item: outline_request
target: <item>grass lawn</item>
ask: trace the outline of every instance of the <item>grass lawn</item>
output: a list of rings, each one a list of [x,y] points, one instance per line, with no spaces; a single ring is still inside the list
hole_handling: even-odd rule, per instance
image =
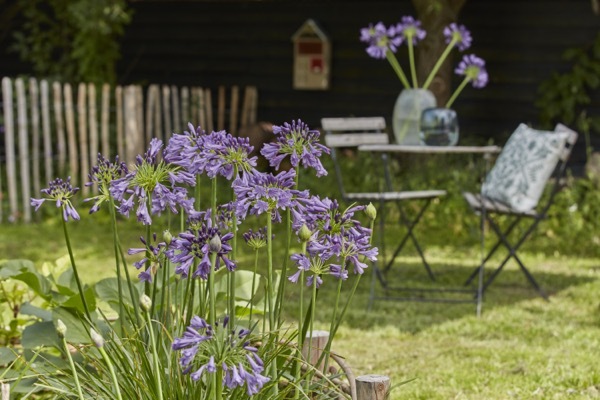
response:
[[[544,253],[528,253],[525,246],[521,257],[550,297],[546,302],[531,288],[515,264],[509,264],[486,294],[481,318],[476,316],[474,304],[426,303],[376,300],[370,312],[368,308],[371,274],[363,276],[351,307],[334,343],[334,351],[346,357],[356,374],[382,374],[391,376],[392,385],[408,382],[393,389],[391,399],[580,399],[600,397],[600,259]],[[30,225],[3,225],[0,231],[0,254],[3,259],[25,258],[34,260],[38,266],[66,255],[61,227],[53,217]],[[69,224],[76,258],[84,280],[89,283],[114,274],[111,233],[106,215],[91,218],[84,215],[81,222]],[[434,241],[435,245],[426,246],[426,252],[438,279],[437,286],[459,286],[476,265],[480,250],[475,240],[472,246],[443,246]],[[400,257],[386,277],[395,284],[431,285],[417,257],[409,251],[406,256]],[[335,289],[334,280],[326,280],[320,289],[317,328],[328,329]],[[133,223],[121,222],[121,235],[125,247],[138,247],[138,238],[144,230]],[[290,284],[286,296],[287,314],[293,318],[298,298],[297,287]],[[389,253],[399,233],[391,226],[386,235]],[[427,237],[426,227],[421,227],[417,234]],[[347,291],[356,277],[352,276],[345,285]],[[378,283],[375,288],[378,295],[384,295]]]

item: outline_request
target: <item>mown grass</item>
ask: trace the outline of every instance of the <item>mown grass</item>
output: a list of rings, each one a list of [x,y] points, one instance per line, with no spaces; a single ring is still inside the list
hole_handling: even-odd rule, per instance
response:
[[[541,224],[536,236],[521,249],[520,255],[535,277],[550,296],[550,301],[543,300],[530,286],[514,262],[510,262],[485,294],[482,317],[477,317],[474,303],[454,304],[376,300],[369,310],[369,297],[372,281],[370,272],[363,276],[346,318],[334,342],[334,351],[346,357],[356,374],[382,374],[390,376],[394,386],[391,399],[583,399],[600,397],[600,258],[593,240],[599,234],[593,230],[598,221],[585,221],[590,215],[577,213],[572,216],[587,222],[588,230],[575,231],[568,218],[560,214]],[[477,220],[460,200],[460,193],[455,189],[444,202],[433,205],[416,232],[425,246],[427,255],[438,281],[431,283],[410,244],[385,277],[395,285],[434,287],[460,287],[481,258]],[[58,259],[66,254],[60,225],[57,218],[46,215],[42,221],[28,225],[3,225],[0,231],[0,259],[31,258],[37,264]],[[90,218],[82,212],[82,221],[69,224],[78,265],[85,282],[90,283],[114,274],[111,232],[106,212]],[[319,293],[317,328],[328,329],[335,293],[335,281],[326,279]],[[397,223],[396,210],[389,208],[385,239],[386,255],[390,254],[402,232]],[[133,222],[119,221],[124,247],[139,247],[138,238],[145,230]],[[318,182],[306,176],[305,183],[316,193],[333,196],[336,192],[332,176]],[[290,284],[285,303],[287,318],[295,318],[299,288]],[[438,178],[446,185],[456,189],[470,177],[445,169],[451,178]],[[557,201],[569,205],[575,195],[571,192]],[[344,285],[345,296],[356,277],[352,276]],[[387,295],[376,281],[375,290],[378,296]],[[284,248],[276,247],[276,258],[281,260]],[[497,262],[507,253],[501,252],[491,263]],[[363,170],[369,162],[360,159]],[[251,259],[247,252],[241,260]]]

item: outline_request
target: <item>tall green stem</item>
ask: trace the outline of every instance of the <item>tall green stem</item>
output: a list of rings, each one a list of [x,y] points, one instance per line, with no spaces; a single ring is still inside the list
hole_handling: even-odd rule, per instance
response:
[[[273,307],[273,257],[272,234],[272,216],[270,212],[266,214],[267,218],[267,286],[267,296],[269,320],[269,328],[271,332],[275,329],[275,319]]]
[[[64,336],[62,338],[63,345],[69,362],[70,367],[72,371],[75,385],[77,389],[79,399],[84,400],[84,398],[79,380],[77,371],[74,364],[67,342]]]
[[[216,264],[217,252],[211,252],[211,270],[208,276],[209,304],[209,323],[211,326],[215,326],[216,316],[216,304],[215,281],[215,268]],[[211,215],[212,227],[216,226],[217,195],[217,181],[216,177],[212,179],[211,198]]]
[[[236,326],[235,315],[235,301],[236,297],[235,282],[235,270],[227,274],[228,278],[228,296],[229,304],[228,304],[231,326],[234,327]],[[237,262],[237,217],[235,211],[232,217],[232,228],[233,232],[232,245],[232,261]],[[234,165],[234,179],[238,177],[238,169],[237,165]]]
[[[109,205],[112,224],[113,237],[113,241],[115,256],[116,269],[117,277],[117,281],[118,295],[120,299],[123,299],[123,295],[121,277],[121,266],[119,258],[118,241],[117,231],[116,224],[116,216],[114,202],[111,195]],[[121,328],[121,336],[124,337],[124,319],[125,317],[123,300],[119,302],[119,316]],[[131,299],[134,304],[134,298],[133,293],[130,293]],[[126,265],[123,266],[126,268]]]
[[[398,62],[396,57],[392,51],[388,49],[387,49],[386,53],[386,57],[392,67],[396,73],[405,88],[408,89],[411,87],[401,67]]]
[[[411,76],[413,84],[413,88],[418,88],[418,85],[416,71],[414,56],[414,47],[413,40],[412,36],[407,38],[408,46],[409,62],[410,64]]]
[[[71,245],[69,236],[66,222],[61,214],[61,220],[63,224],[63,228],[66,244],[68,251],[72,268],[78,289],[86,316],[91,324],[92,322],[91,315],[86,301],[82,284],[79,276],[74,257]]]
[[[256,287],[255,288],[258,265],[259,250],[257,249],[255,250],[254,271],[253,269],[252,286],[251,297],[249,307],[250,305],[249,316],[249,328],[253,327],[252,326],[253,308],[253,304],[255,299]]]
[[[461,83],[457,88],[451,97],[447,102],[446,104],[446,108],[450,108],[453,103],[461,92],[471,79],[467,76],[465,76],[465,77]]]
[[[122,398],[116,374],[112,363],[109,357],[104,348],[105,347],[99,347],[98,350],[99,350],[109,369],[110,374],[113,381],[114,390],[118,400],[122,400]]]
[[[150,314],[146,311],[146,320],[150,337],[152,348],[152,354],[154,369],[154,376],[157,389],[158,393],[158,400],[163,400],[162,387],[162,380],[161,378],[162,374],[159,362],[158,352],[158,348],[155,337],[151,319]]]
[[[299,297],[298,329],[298,336],[297,340],[298,344],[298,360],[296,364],[296,368],[295,373],[296,378],[295,380],[297,384],[300,382],[302,353],[304,338],[302,334],[303,330],[302,328],[304,316],[304,306],[303,302],[304,292],[304,270],[301,270],[299,280],[299,288],[300,292]],[[295,398],[298,399],[300,394],[300,389],[299,384],[295,390]],[[306,253],[307,242],[303,241],[302,244],[302,254]]]
[[[457,38],[453,37],[444,51],[434,66],[422,87],[424,89],[428,89],[429,86],[442,65],[448,56],[450,52],[459,40]]]

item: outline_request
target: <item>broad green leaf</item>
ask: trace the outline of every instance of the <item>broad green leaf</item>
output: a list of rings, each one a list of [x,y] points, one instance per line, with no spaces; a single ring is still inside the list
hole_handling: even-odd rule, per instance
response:
[[[59,318],[67,327],[67,332],[65,336],[69,343],[91,343],[91,341],[88,330],[87,325],[82,319],[72,313],[69,309],[62,307],[58,307],[53,310],[52,317],[53,322],[55,325]]]
[[[0,279],[10,278],[21,273],[26,272],[30,272],[34,273],[37,272],[33,262],[29,260],[19,259],[13,260],[5,260],[0,262]]]
[[[51,321],[41,321],[43,322],[38,322],[26,327],[22,335],[22,344],[24,348],[35,348],[41,346],[51,346],[58,347],[60,344],[54,323]]]
[[[37,307],[26,301],[21,307],[20,311],[22,314],[35,316],[45,321],[52,321],[52,312],[48,310]]]
[[[252,289],[252,282],[255,275],[252,271],[244,270],[237,270],[235,273],[235,289],[236,299],[249,301],[252,297],[253,292]],[[226,276],[220,276],[215,285],[216,293],[227,293],[227,280]],[[255,286],[255,290],[260,286],[260,275],[256,273]]]
[[[60,305],[69,308],[74,308],[82,313],[86,312],[85,311],[80,294],[74,294],[64,302]],[[90,312],[96,309],[96,300],[94,291],[92,287],[88,287],[88,288],[84,290],[84,295],[88,308]]]
[[[42,275],[36,272],[31,272],[27,271],[13,276],[12,278],[23,282],[28,285],[31,290],[42,297],[47,300],[51,297],[51,283]]]
[[[99,299],[100,299],[110,304],[113,309],[118,310],[119,302],[122,300],[125,305],[132,307],[133,306],[127,282],[122,279],[121,281],[123,298],[119,298],[118,285],[118,279],[114,277],[112,278],[107,278],[100,281],[95,285],[95,291]],[[133,287],[134,295],[134,299],[139,299],[140,295],[135,287]]]

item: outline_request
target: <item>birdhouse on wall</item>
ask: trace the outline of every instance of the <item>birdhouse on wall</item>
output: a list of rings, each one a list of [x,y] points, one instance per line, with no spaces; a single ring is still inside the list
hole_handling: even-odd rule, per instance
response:
[[[301,90],[329,90],[330,80],[331,45],[328,37],[317,24],[314,20],[308,19],[296,32],[292,37],[294,50],[293,71],[293,88]]]

